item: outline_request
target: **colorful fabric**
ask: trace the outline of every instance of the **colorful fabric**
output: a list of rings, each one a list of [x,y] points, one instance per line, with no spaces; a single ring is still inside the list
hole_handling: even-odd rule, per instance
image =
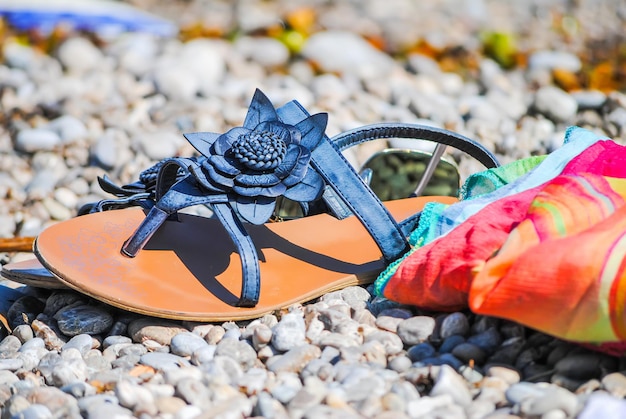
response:
[[[413,237],[414,248],[405,256],[391,265],[377,280],[375,291],[391,300],[433,310],[456,310],[468,307],[477,313],[510,319],[561,338],[593,344],[605,344],[599,348],[610,353],[626,353],[626,181],[626,148],[610,140],[604,140],[586,130],[574,127],[568,131],[570,140],[563,148],[570,146],[567,153],[554,152],[527,173],[487,194],[452,205],[445,210],[447,214],[460,214],[445,232],[439,230],[437,236],[429,243],[422,237]],[[431,222],[438,223],[442,218],[430,218]]]
[[[626,340],[625,307],[626,303],[626,180],[586,173],[575,176],[559,176],[539,192],[531,204],[525,217],[511,232],[495,256],[487,260],[472,279],[469,296],[469,307],[476,313],[511,319],[553,335],[574,341],[603,342]]]
[[[464,200],[457,204],[448,206],[436,203],[429,203],[424,213],[429,217],[421,219],[416,232],[415,242],[425,244],[429,243],[433,240],[444,235],[489,204],[503,197],[515,194],[538,186],[560,174],[568,163],[575,157],[603,138],[592,132],[578,127],[570,127],[565,134],[564,145],[549,155],[534,169],[510,183],[506,184],[491,192],[470,200]],[[469,187],[463,187],[466,195],[475,195],[468,191]]]

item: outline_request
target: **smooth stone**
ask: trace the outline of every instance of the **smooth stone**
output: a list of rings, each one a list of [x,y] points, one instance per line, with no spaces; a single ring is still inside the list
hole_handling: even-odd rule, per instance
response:
[[[378,328],[394,333],[396,333],[398,326],[404,319],[395,317],[387,316],[378,316],[376,319],[375,324]]]
[[[415,345],[411,347],[407,350],[407,355],[412,362],[418,362],[424,360],[422,359],[430,358],[435,356],[437,351],[430,343],[426,342],[422,342],[422,343]]]
[[[64,115],[52,120],[45,127],[57,133],[61,139],[61,141],[65,144],[71,143],[86,138],[88,134],[85,124],[79,119],[71,115]]]
[[[173,354],[178,355],[183,357],[190,356],[196,351],[209,345],[202,337],[191,332],[181,332],[173,337],[170,342],[170,349]]]
[[[60,310],[68,306],[82,305],[86,303],[85,296],[72,291],[57,291],[52,293],[45,303],[45,307],[43,313],[51,317],[52,317]]]
[[[266,382],[268,378],[268,373],[266,369],[262,368],[250,368],[239,378],[238,383],[238,387],[249,397],[255,394],[260,393],[265,387]]]
[[[22,343],[17,337],[12,335],[7,335],[0,343],[0,353],[5,354],[5,356],[18,352],[22,348]]]
[[[105,132],[102,136],[100,136],[90,150],[92,160],[99,166],[107,170],[111,170],[119,164],[119,158],[118,147],[115,141],[114,135]]]
[[[420,361],[416,364],[432,365],[437,366],[446,365],[450,366],[456,370],[463,366],[463,362],[461,361],[450,353],[442,354],[438,356],[424,359]]]
[[[298,373],[305,367],[308,362],[321,356],[321,351],[319,347],[308,344],[296,347],[281,355],[274,356],[268,359],[266,363],[267,369],[275,373],[284,372],[293,372]]]
[[[390,57],[377,50],[361,37],[354,33],[344,31],[330,30],[317,33],[309,37],[301,52],[304,57],[317,63],[325,73],[342,73],[354,75],[363,79],[375,79],[387,76],[393,68],[394,64]]]
[[[10,359],[12,358],[7,358],[9,359],[0,359],[0,370],[16,371],[22,367],[24,363],[22,359],[16,358]]]
[[[68,339],[55,327],[54,329],[40,320],[35,320],[30,324],[36,336],[43,339],[46,348],[52,350],[59,350],[66,343]]]
[[[121,335],[111,335],[106,337],[103,341],[102,346],[104,350],[110,346],[120,344],[130,344],[132,343],[132,339],[130,337]]]
[[[141,364],[149,366],[157,370],[165,371],[169,369],[176,368],[180,368],[186,366],[190,366],[189,361],[179,356],[172,354],[168,353],[152,352],[148,352],[140,357]]]
[[[444,394],[437,396],[425,396],[408,402],[406,408],[407,412],[411,418],[417,418],[426,416],[430,413],[454,404],[454,400],[450,394]]]
[[[31,403],[45,405],[52,413],[54,417],[76,417],[79,413],[77,400],[55,387],[40,386],[35,388],[29,393],[28,398]]]
[[[44,405],[40,404],[32,404],[25,409],[20,411],[18,414],[12,417],[23,419],[50,419],[54,417],[52,413],[48,407]]]
[[[12,334],[15,336],[23,343],[33,339],[34,338],[34,334],[32,328],[28,325],[20,325],[13,329]]]
[[[231,338],[223,338],[217,345],[215,353],[216,356],[226,356],[231,358],[240,364],[244,371],[252,367],[255,363],[257,358],[257,354],[253,347],[245,341],[236,340]]]
[[[79,37],[73,37],[68,39],[60,45],[57,54],[58,59],[68,71],[78,73],[83,73],[87,71],[93,70],[102,65],[104,57],[102,51],[90,42],[87,38]]]
[[[57,321],[58,326],[62,333],[68,336],[75,336],[81,334],[99,334],[107,331],[113,325],[113,318],[109,312],[104,308],[90,305],[82,305],[60,310],[53,316]]]
[[[600,91],[594,90],[583,90],[570,93],[570,94],[576,101],[578,105],[578,110],[585,110],[589,109],[598,110],[607,102],[607,98],[606,94]]]
[[[84,356],[88,351],[92,349],[93,339],[90,335],[86,334],[80,334],[73,337],[66,343],[62,346],[61,351],[66,350],[70,348],[75,348]]]
[[[254,330],[252,334],[252,342],[255,349],[257,350],[265,346],[271,342],[272,337],[273,333],[271,328],[264,324],[259,324]]]
[[[565,51],[545,50],[539,50],[531,54],[528,59],[528,66],[530,71],[541,70],[550,70],[559,69],[574,73],[580,71],[582,64],[580,59],[574,54]]]
[[[39,151],[52,151],[61,145],[62,141],[60,136],[55,132],[51,130],[42,128],[35,128],[31,129],[25,129],[20,131],[17,135],[15,144],[17,150],[29,153],[33,153]]]
[[[443,354],[444,353],[451,353],[454,348],[460,344],[465,342],[465,338],[463,336],[457,335],[453,335],[448,337],[442,342],[440,347],[439,348],[439,352]]]
[[[467,342],[458,345],[451,351],[452,355],[453,355],[464,363],[468,363],[472,361],[479,365],[483,365],[486,359],[486,354],[481,348],[474,344]]]
[[[502,339],[498,331],[494,326],[478,334],[470,336],[467,340],[467,343],[473,344],[477,346],[483,350],[488,354],[493,354],[502,342]]]
[[[435,321],[432,317],[426,316],[415,316],[404,320],[398,325],[397,332],[398,335],[404,344],[410,346],[424,342],[431,336],[435,328]]]
[[[170,321],[148,318],[140,318],[128,324],[128,333],[134,342],[142,342],[146,340],[153,340],[162,345],[169,345],[173,337],[180,333],[189,331],[188,330],[176,323]]]
[[[263,417],[272,418],[281,418],[279,417],[287,418],[288,416],[287,412],[282,403],[274,398],[267,392],[263,391],[257,395],[257,404],[254,413],[259,416]]]
[[[233,46],[237,51],[247,58],[265,67],[273,68],[283,66],[287,63],[290,53],[287,47],[281,42],[275,39],[267,37],[255,37],[245,36],[238,39]]]
[[[503,380],[507,383],[511,385],[515,384],[519,382],[521,378],[519,372],[513,369],[507,367],[494,365],[486,368],[486,375],[490,377],[495,377],[499,378]]]
[[[304,320],[301,314],[293,312],[284,315],[276,325],[272,329],[272,335],[271,342],[276,350],[286,352],[296,347],[301,346],[306,344],[306,328]]]
[[[489,357],[488,362],[498,364],[498,363],[503,364],[514,365],[518,357],[523,350],[526,344],[522,338],[512,338],[504,343]]]
[[[465,314],[459,312],[455,312],[445,317],[441,325],[439,334],[441,339],[445,339],[453,335],[466,336],[469,332],[470,327],[469,322]]]
[[[357,310],[366,308],[368,303],[371,298],[371,294],[365,288],[358,286],[351,286],[343,289],[339,291],[342,298],[353,310]]]
[[[44,307],[43,303],[37,299],[31,296],[25,296],[17,299],[9,308],[6,314],[6,318],[11,328],[34,321],[39,313],[41,313]],[[21,345],[21,343],[16,336],[11,337]]]
[[[388,363],[388,368],[394,371],[401,373],[407,371],[411,366],[413,361],[407,356],[401,356],[397,356],[391,359]]]
[[[155,398],[151,392],[146,388],[137,384],[133,383],[128,380],[121,380],[116,385],[114,391],[120,405],[127,408],[132,409],[139,407],[146,413],[149,413],[154,416],[157,412],[154,408]],[[151,412],[146,412],[145,411],[148,406],[152,406]]]
[[[138,145],[140,151],[150,158],[152,160],[156,160],[158,161],[176,155],[179,147],[181,146],[181,137],[173,132],[155,132],[147,134],[139,134],[131,140]]]
[[[557,122],[563,122],[572,121],[575,116],[578,109],[578,104],[574,98],[564,91],[554,86],[543,86],[536,93],[534,104],[538,111]]]
[[[605,375],[602,379],[601,382],[603,388],[614,396],[620,398],[626,397],[626,377],[623,373],[619,372],[616,372]]]
[[[86,382],[80,382],[76,381],[60,387],[63,392],[68,394],[77,399],[89,396],[95,395],[97,390],[94,386]]]
[[[570,354],[556,363],[555,368],[556,372],[570,378],[578,380],[587,380],[593,378],[599,378],[603,371],[615,371],[618,365],[616,359],[599,353],[590,353],[588,354]]]
[[[471,405],[472,401],[472,396],[466,383],[462,376],[457,373],[453,368],[447,365],[442,365],[435,380],[435,384],[430,392],[430,396],[435,396],[450,395],[454,402],[464,407]]]
[[[393,355],[397,354],[402,351],[404,345],[401,339],[397,334],[383,330],[379,330],[366,334],[363,339],[363,343],[367,343],[373,341],[377,341],[383,344],[387,355]]]
[[[520,410],[523,414],[530,415],[542,415],[556,409],[562,410],[569,417],[573,417],[577,412],[579,408],[578,398],[572,393],[558,386],[550,386],[542,390],[543,394],[538,397],[532,397],[525,399],[520,402]]]
[[[298,375],[292,372],[280,372],[276,374],[276,380],[273,386],[269,388],[270,394],[277,400],[284,404],[289,403],[302,388],[303,386],[302,382]]]
[[[617,398],[602,392],[595,393],[592,393],[587,400],[582,410],[577,417],[579,419],[616,418],[626,417],[626,400],[619,398]]]

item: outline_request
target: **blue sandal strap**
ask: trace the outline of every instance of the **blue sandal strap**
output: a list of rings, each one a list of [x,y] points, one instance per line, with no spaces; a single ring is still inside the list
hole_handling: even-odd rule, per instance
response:
[[[389,122],[366,125],[334,136],[331,140],[338,149],[342,151],[352,146],[371,140],[389,138],[400,138],[421,139],[451,146],[466,153],[480,162],[487,168],[499,167],[500,164],[495,156],[489,150],[479,143],[471,139],[457,133],[447,130],[429,126],[416,124]]]
[[[408,243],[402,230],[381,202],[357,173],[352,166],[332,143],[328,137],[324,135],[324,140],[313,150],[311,158],[311,165],[363,224],[377,244],[382,253],[385,260],[389,262],[397,258],[408,249]],[[277,110],[280,117],[285,123],[294,124],[308,117],[308,113],[297,101],[292,101]]]
[[[242,272],[242,286],[239,300],[235,305],[239,307],[253,307],[257,304],[260,294],[260,274],[257,251],[251,238],[231,206],[227,204],[214,204],[212,207],[217,218],[219,219],[231,238],[236,247],[241,260]]]

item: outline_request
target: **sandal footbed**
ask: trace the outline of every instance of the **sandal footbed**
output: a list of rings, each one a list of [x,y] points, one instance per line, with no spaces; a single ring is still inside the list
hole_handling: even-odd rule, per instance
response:
[[[35,242],[34,250],[41,263],[68,286],[111,305],[138,313],[166,318],[204,321],[239,320],[253,318],[296,303],[308,301],[328,292],[359,284],[371,283],[385,266],[377,245],[354,216],[339,221],[326,213],[285,222],[267,224],[259,226],[249,225],[247,229],[258,251],[261,282],[260,300],[252,309],[235,307],[241,288],[241,268],[239,256],[223,227],[216,219],[183,214],[179,214],[178,221],[166,221],[134,259],[120,254],[120,247],[146,216],[141,209],[126,209],[85,215],[52,226],[43,231]],[[421,210],[427,202],[453,203],[457,199],[448,197],[420,197],[389,202],[385,204],[396,220],[402,220]]]

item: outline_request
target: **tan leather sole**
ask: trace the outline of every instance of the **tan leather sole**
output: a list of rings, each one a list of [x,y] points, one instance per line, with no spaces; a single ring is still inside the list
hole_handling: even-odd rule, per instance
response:
[[[241,290],[241,269],[239,256],[219,221],[180,213],[179,221],[167,221],[134,259],[120,254],[120,247],[145,217],[141,209],[126,209],[86,215],[56,224],[43,231],[35,242],[35,253],[44,266],[70,287],[116,307],[143,314],[167,318],[206,321],[236,320],[253,318],[296,303],[311,300],[325,293],[352,285],[370,283],[385,266],[378,247],[355,217],[339,220],[324,214],[278,223],[271,223],[260,226],[246,225],[260,258],[261,286],[259,303],[253,308],[234,307]],[[387,207],[398,221],[419,212],[427,202],[453,203],[457,199],[448,197],[420,197],[388,202]]]

